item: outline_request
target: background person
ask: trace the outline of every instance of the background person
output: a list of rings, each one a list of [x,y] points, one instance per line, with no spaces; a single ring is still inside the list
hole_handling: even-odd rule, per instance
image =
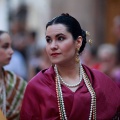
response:
[[[4,70],[4,68],[3,67],[9,63],[12,57],[13,51],[11,47],[11,40],[10,36],[7,32],[1,31],[0,32],[0,108],[5,116],[6,116],[7,120],[19,120],[19,114],[21,106],[21,102],[23,97],[24,89],[25,91],[26,84],[25,80],[24,80],[20,77],[13,73],[14,72]]]
[[[120,66],[118,64],[117,50],[116,46],[115,46],[111,44],[101,44],[98,48],[98,56],[100,63],[100,65],[99,70],[106,74],[111,78],[112,78],[112,80],[116,82],[119,87],[120,87]]]

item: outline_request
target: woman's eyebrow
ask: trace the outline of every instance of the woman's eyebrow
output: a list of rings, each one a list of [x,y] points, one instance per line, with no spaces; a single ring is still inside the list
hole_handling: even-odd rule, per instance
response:
[[[62,33],[60,33],[55,36],[57,37],[61,35],[65,35]]]
[[[50,36],[46,36],[46,38],[50,38]]]

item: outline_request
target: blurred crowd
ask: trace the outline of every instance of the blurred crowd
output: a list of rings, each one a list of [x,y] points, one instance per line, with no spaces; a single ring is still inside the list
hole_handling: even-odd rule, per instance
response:
[[[9,25],[10,31],[9,29],[12,39],[14,52],[13,56],[9,65],[5,66],[5,69],[8,69],[13,71],[28,81],[36,74],[42,69],[48,68],[51,64],[48,58],[44,47],[39,47],[36,42],[38,34],[35,30],[26,30],[26,19],[27,11],[26,6],[22,5],[15,14],[13,14],[11,13],[9,18],[10,20],[10,27]],[[119,86],[120,88],[120,16],[116,16],[114,20],[113,22],[114,22],[113,34],[115,35],[115,44],[105,43],[98,46],[99,47],[92,45],[93,46],[87,45],[84,51],[81,55],[81,62],[85,64],[91,68],[93,68],[105,73],[106,74],[114,80]]]
[[[6,69],[10,70],[14,72],[18,75],[22,77],[27,81],[28,81],[36,74],[42,69],[48,68],[51,64],[48,58],[47,57],[45,50],[45,46],[41,47],[39,47],[37,40],[38,32],[34,30],[27,30],[26,27],[27,9],[28,8],[24,5],[21,5],[18,9],[18,11],[12,13],[11,11],[9,18],[10,22],[10,24],[9,29],[12,40],[12,48],[14,49],[14,53],[10,62],[10,64],[5,66],[5,70]]]
[[[114,22],[113,30],[112,30],[115,37],[115,44],[106,43],[102,44],[97,47],[93,46],[87,46],[84,52],[81,56],[82,62],[87,65],[91,68],[96,69],[106,74],[113,80],[117,83],[120,88],[120,16],[117,16],[115,17],[113,22]]]

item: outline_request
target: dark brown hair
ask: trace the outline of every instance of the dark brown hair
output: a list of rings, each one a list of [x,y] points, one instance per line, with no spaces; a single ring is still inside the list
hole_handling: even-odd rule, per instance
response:
[[[49,22],[47,23],[46,28],[46,30],[48,26],[55,24],[62,24],[66,26],[68,33],[69,31],[72,35],[74,40],[75,40],[80,36],[82,36],[83,42],[82,40],[82,45],[79,52],[80,53],[83,51],[86,44],[86,32],[83,30],[82,29],[79,23],[75,18],[71,16],[67,13],[65,15],[64,13],[62,14],[61,15],[54,18]]]

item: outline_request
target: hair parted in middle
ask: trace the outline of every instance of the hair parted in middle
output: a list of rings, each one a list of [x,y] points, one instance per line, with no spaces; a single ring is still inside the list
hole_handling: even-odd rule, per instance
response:
[[[82,29],[79,22],[73,17],[67,13],[65,14],[66,13],[62,13],[61,15],[54,18],[50,21],[47,23],[46,28],[47,30],[47,27],[55,24],[62,24],[66,26],[68,33],[69,31],[72,35],[74,40],[77,40],[78,37],[81,36],[83,40],[82,43],[82,45],[79,51],[79,54],[83,51],[86,44],[86,32],[83,30]]]

